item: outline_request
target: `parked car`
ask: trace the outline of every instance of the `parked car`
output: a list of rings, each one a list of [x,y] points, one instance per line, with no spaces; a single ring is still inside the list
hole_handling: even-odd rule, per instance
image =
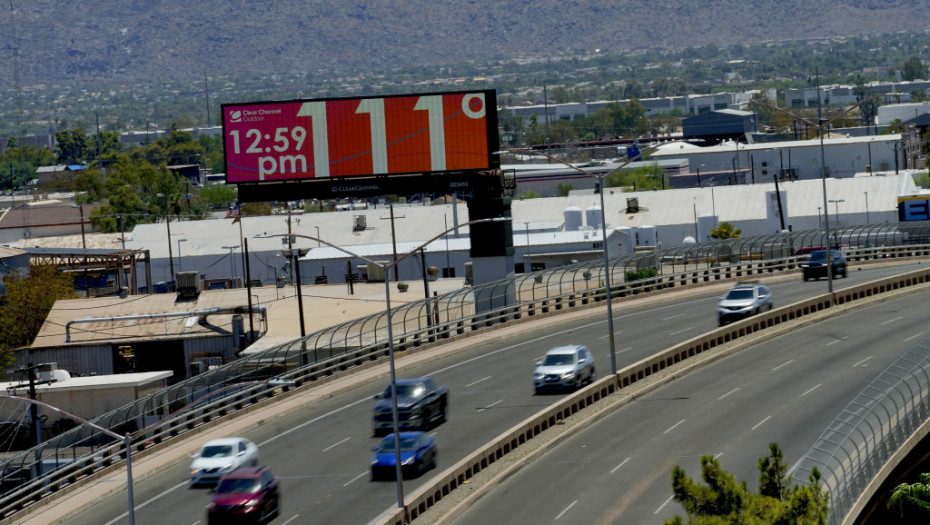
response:
[[[279,483],[270,468],[263,466],[239,468],[223,476],[218,483],[207,508],[207,525],[217,525],[229,523],[264,523],[280,513],[280,498]]]
[[[437,449],[435,437],[421,431],[406,431],[399,433],[401,466],[403,478],[416,477],[426,471],[436,467]],[[384,437],[379,445],[373,448],[374,455],[371,466],[371,480],[388,479],[396,479],[396,455],[394,433]]]
[[[742,319],[773,308],[773,296],[771,291],[765,286],[755,281],[739,282],[719,301],[717,308],[719,325],[722,326],[730,322]]]
[[[827,250],[818,250],[811,253],[807,261],[800,264],[803,274],[803,280],[816,279],[823,277],[827,277]],[[830,249],[830,264],[833,276],[837,278],[847,276],[847,260],[841,251],[836,249]]]
[[[190,468],[190,479],[191,485],[211,484],[218,482],[220,478],[238,468],[246,466],[258,466],[258,447],[248,439],[239,437],[230,437],[208,441],[193,458]]]
[[[596,371],[593,357],[587,347],[580,345],[568,345],[550,349],[542,360],[536,363],[537,367],[534,372],[534,389],[537,394],[550,390],[576,389],[582,385],[592,383],[596,377]]]
[[[447,386],[437,385],[429,376],[422,378],[396,380],[399,429],[428,430],[433,423],[440,424],[446,421],[448,417],[449,392]],[[391,385],[386,388],[381,394],[374,396],[378,400],[373,411],[373,434],[376,436],[393,430]]]

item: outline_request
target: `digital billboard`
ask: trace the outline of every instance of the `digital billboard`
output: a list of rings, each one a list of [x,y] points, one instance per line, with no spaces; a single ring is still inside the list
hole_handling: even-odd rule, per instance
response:
[[[499,160],[493,153],[498,147],[495,90],[478,91],[433,93],[376,97],[342,98],[223,104],[222,109],[227,183],[250,187],[269,183],[295,181],[303,182],[341,179],[418,174],[434,176],[499,169]]]

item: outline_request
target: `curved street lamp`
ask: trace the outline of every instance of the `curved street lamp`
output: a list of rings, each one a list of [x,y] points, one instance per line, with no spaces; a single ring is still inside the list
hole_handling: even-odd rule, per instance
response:
[[[132,439],[130,433],[126,433],[124,437],[110,430],[100,426],[61,409],[43,402],[13,395],[0,394],[0,398],[21,401],[53,411],[79,423],[89,426],[117,440],[122,440],[124,443],[126,454],[127,484],[128,500],[128,511],[129,525],[134,525],[134,502],[131,458],[132,446]]]
[[[502,151],[512,153],[538,154],[565,165],[579,172],[594,178],[598,181],[601,211],[600,215],[602,236],[604,272],[606,292],[607,314],[609,347],[612,375],[617,373],[614,330],[613,323],[610,271],[608,253],[606,225],[606,210],[604,201],[605,181],[608,176],[629,164],[642,158],[646,154],[657,149],[658,144],[644,149],[637,155],[623,163],[619,167],[607,174],[597,174],[586,170],[544,152],[530,149],[512,149]]]
[[[399,430],[399,421],[397,401],[395,357],[390,296],[390,267],[396,268],[398,264],[448,233],[466,226],[492,222],[504,222],[511,221],[512,217],[497,217],[495,218],[478,219],[457,225],[447,229],[409,251],[388,262],[379,262],[358,254],[340,246],[314,236],[299,234],[278,234],[273,236],[284,237],[288,235],[313,240],[342,252],[354,258],[358,258],[381,268],[384,273],[386,312],[386,318],[389,353],[393,435],[395,442],[395,472],[397,488],[397,508],[404,508],[404,499]],[[300,315],[302,320],[303,314],[301,310]]]
[[[174,281],[176,279],[174,271],[173,260],[173,255],[171,242],[170,219],[168,205],[168,198],[166,194],[161,193],[157,193],[155,197],[161,197],[164,199],[165,211],[165,216],[168,240],[170,275],[170,281]]]

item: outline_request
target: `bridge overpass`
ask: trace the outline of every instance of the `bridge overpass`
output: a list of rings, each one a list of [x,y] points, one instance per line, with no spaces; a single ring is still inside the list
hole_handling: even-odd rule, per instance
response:
[[[514,343],[512,347],[530,347],[530,349],[521,351],[530,352],[530,356],[514,357],[510,355],[519,353],[506,345],[495,350],[489,350],[488,345],[499,345],[494,340],[502,335],[504,331],[491,332],[489,336],[470,337],[472,343],[478,343],[477,348],[462,350],[461,356],[469,356],[477,362],[483,360],[491,360],[495,358],[483,356],[489,355],[496,356],[508,355],[508,360],[516,359],[490,368],[498,373],[488,377],[495,377],[494,382],[498,388],[479,393],[470,393],[469,389],[475,387],[468,387],[470,383],[460,383],[453,391],[454,400],[459,397],[454,393],[458,391],[466,392],[465,397],[468,402],[467,409],[469,413],[468,418],[473,417],[472,410],[476,413],[484,415],[496,413],[494,418],[488,418],[494,420],[493,424],[486,425],[493,431],[496,427],[505,431],[514,420],[514,414],[510,413],[500,416],[501,404],[494,400],[479,401],[471,402],[473,397],[477,399],[485,395],[498,391],[502,392],[510,388],[509,393],[518,392],[524,382],[529,385],[529,365],[523,364],[521,360],[530,361],[542,352],[538,347],[543,346],[547,347],[557,342],[557,339],[567,337],[572,340],[591,338],[588,344],[594,348],[601,347],[601,351],[598,356],[598,362],[602,364],[602,375],[604,374],[603,367],[607,360],[603,352],[603,338],[598,343],[598,336],[603,336],[604,330],[603,326],[595,328],[598,323],[597,319],[598,315],[594,315],[594,320],[584,320],[570,328],[566,328],[567,332],[562,332],[555,330],[558,326],[549,326],[544,329],[534,329],[536,337],[530,337],[523,341]],[[672,337],[682,338],[684,334],[689,335],[699,333],[703,331],[714,331],[712,326],[714,319],[713,315],[708,316],[706,312],[713,312],[714,294],[705,294],[699,298],[692,300],[705,305],[696,315],[693,311],[694,303],[690,301],[686,305],[662,306],[651,306],[635,307],[632,302],[629,309],[625,309],[625,313],[617,318],[620,338],[625,341],[630,340],[633,344],[628,348],[619,348],[621,354],[629,353],[628,363],[634,363],[653,354],[658,350],[667,347],[668,339]],[[331,401],[338,398],[321,401],[315,404],[316,415],[300,423],[291,422],[287,423],[275,419],[274,427],[279,431],[280,437],[268,435],[265,440],[268,444],[285,440],[287,436],[292,436],[296,434],[300,434],[300,430],[314,425],[311,421],[320,421],[330,419],[334,417],[339,418],[341,414],[346,414],[350,411],[358,412],[352,419],[355,424],[359,423],[363,424],[362,435],[370,430],[367,417],[370,407],[364,404],[368,397],[367,395],[347,405],[341,405],[336,401]],[[651,323],[644,322],[640,319],[635,321],[626,317],[638,315],[647,320],[655,320],[656,311],[662,312],[673,308],[678,308],[679,313],[661,318],[666,319],[665,324],[673,324],[681,331],[663,332],[660,338],[654,334],[649,335],[649,330],[639,336],[645,339],[628,339],[622,335],[625,331],[623,323],[627,321],[637,328],[651,327]],[[465,420],[463,429],[456,428],[453,434],[461,441],[448,445],[444,445],[449,441],[442,441],[442,435],[445,428],[441,427],[436,430],[443,444],[443,455],[447,455],[447,452],[450,448],[453,459],[457,455],[464,457],[469,450],[473,450],[487,441],[488,437],[493,437],[493,433],[489,435],[486,428],[483,434],[468,433],[469,426]],[[352,461],[358,462],[360,457],[362,465],[361,472],[365,472],[364,464],[367,463],[367,447],[362,447],[362,453],[356,450],[332,460],[332,464],[328,464],[325,472],[338,472],[340,465],[347,464]],[[518,403],[511,407],[511,411],[528,417],[534,414],[541,405],[531,395],[528,401],[524,399],[523,403]],[[264,414],[267,409],[267,405],[262,405],[255,408],[261,409],[251,411],[257,414],[258,419],[251,422],[258,427],[258,433],[269,432],[274,429],[268,429],[270,424],[268,420],[271,417]],[[352,493],[357,497],[363,497],[365,501],[379,501],[378,490],[385,487],[369,486]],[[287,450],[301,450],[301,444],[306,443],[307,437],[303,435],[297,442],[283,448],[286,455],[278,461],[290,467],[287,457]],[[428,359],[429,365],[434,368],[433,375],[447,374],[463,365],[448,364],[449,370],[441,369],[435,372],[435,366],[439,366],[439,360],[435,357]],[[217,423],[214,421],[208,424],[197,426],[203,438],[206,439],[206,433],[215,428],[221,431],[228,430],[213,426]],[[359,393],[367,388],[376,391],[382,389],[383,381],[376,385],[363,385],[349,392]],[[288,476],[281,473],[279,468],[279,474],[284,478],[286,483],[291,483],[290,479],[318,479],[318,477],[301,475]],[[572,322],[571,318],[574,314],[558,317],[558,325]],[[474,379],[475,371],[465,374],[475,380],[480,380],[478,384],[489,384],[487,380],[480,378]],[[173,496],[164,496],[160,499],[171,502],[173,507],[184,507],[184,505],[174,505]],[[291,391],[287,399],[295,398],[304,395]],[[182,514],[189,516],[199,513],[188,510],[181,510]],[[154,456],[159,454],[158,447],[153,447],[149,453]],[[451,430],[456,419],[455,412],[456,408],[453,408],[453,422],[448,423]],[[347,441],[357,440],[362,441],[363,437],[359,435],[354,437],[350,437]],[[345,482],[347,487],[358,481],[350,479]],[[330,436],[335,440],[331,443],[341,443],[346,437],[336,440],[334,436]],[[779,297],[785,296],[790,297],[791,293],[778,292]],[[179,465],[180,471],[175,467],[175,474],[177,474],[187,465]],[[792,277],[788,284],[799,285]],[[383,507],[388,507],[391,503],[385,499]],[[179,444],[171,447],[177,450],[183,448]],[[812,286],[808,285],[806,291],[809,296]],[[163,472],[170,477],[170,467]],[[158,515],[162,515],[166,510],[161,508]],[[689,320],[694,319],[693,326],[689,326]],[[183,480],[183,473],[175,478]],[[78,523],[74,517],[68,522]],[[155,508],[154,504],[150,504],[146,508]],[[197,505],[195,501],[194,507],[199,508],[203,503]],[[157,477],[161,474],[157,472],[151,475]],[[481,338],[487,338],[491,341],[481,341]],[[169,486],[163,483],[160,487],[164,488]],[[340,509],[344,510],[345,506],[337,505]],[[351,500],[345,504],[351,507]],[[279,430],[287,426],[287,431]],[[552,324],[553,319],[550,319],[548,324]],[[550,400],[544,400],[547,405]],[[174,494],[176,489],[168,494]],[[316,509],[313,515],[318,515]],[[452,407],[456,407],[455,400]],[[424,484],[427,480],[420,480]],[[475,345],[462,345],[466,347]],[[374,371],[375,378],[378,374]],[[267,447],[262,447],[264,452]],[[512,384],[512,388],[506,386]],[[325,411],[328,406],[329,412]],[[679,316],[682,320],[678,322]],[[692,315],[691,319],[687,315]],[[603,320],[599,323],[603,325]],[[325,410],[321,413],[317,411]],[[314,433],[315,438],[318,433]],[[313,491],[311,486],[309,491]],[[821,289],[816,291],[822,291],[822,284]],[[194,499],[198,498],[195,494]]]

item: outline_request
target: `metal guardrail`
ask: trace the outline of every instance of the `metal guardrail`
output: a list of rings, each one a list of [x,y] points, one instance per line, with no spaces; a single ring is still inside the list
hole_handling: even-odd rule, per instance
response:
[[[930,336],[915,344],[883,371],[851,401],[818,438],[799,464],[794,477],[798,483],[807,484],[810,473],[815,467],[822,475],[822,484],[829,490],[830,504],[830,523],[839,524],[854,518],[863,493],[884,467],[930,417]]]
[[[296,387],[388,356],[386,316],[383,312],[317,332],[296,341],[249,356],[174,385],[94,419],[93,423],[119,434],[132,433],[134,449],[141,450],[249,405],[255,398],[290,390],[290,385],[268,385],[269,380],[288,380]],[[513,322],[597,305],[607,299],[602,262],[589,262],[527,274],[392,308],[395,352],[439,343]],[[756,275],[794,270],[803,258],[792,255],[800,247],[821,245],[822,232],[801,232],[744,239],[733,239],[621,257],[610,261],[613,300]],[[112,465],[124,452],[121,445],[83,425],[49,439],[41,445],[0,462],[0,518],[10,516],[50,494]],[[905,231],[899,225],[837,230],[835,239],[845,241],[848,260],[861,262],[892,258],[930,257],[930,226]],[[628,280],[633,271],[653,267],[656,277]],[[478,304],[481,299],[507,305],[491,309]],[[919,239],[923,244],[907,244]]]
[[[841,290],[834,293],[835,298],[825,294],[769,311],[715,330],[681,343],[624,368],[615,375],[605,377],[591,385],[565,397],[515,426],[444,471],[434,476],[430,482],[407,495],[404,508],[395,508],[383,513],[373,525],[401,525],[410,523],[480,472],[513,453],[565,419],[609,399],[613,394],[623,394],[625,389],[668,368],[681,363],[747,335],[776,329],[792,321],[881,294],[915,286],[930,284],[930,268],[899,276],[887,278]],[[930,376],[923,375],[924,391],[930,390]],[[650,385],[652,389],[675,376],[669,376]],[[903,404],[896,406],[900,415],[909,407]],[[741,348],[734,346],[728,352],[735,352]],[[924,358],[925,365],[930,371],[930,363]],[[843,461],[849,457],[845,455],[838,460]],[[927,406],[921,412],[926,416]],[[859,435],[869,435],[864,431]]]

